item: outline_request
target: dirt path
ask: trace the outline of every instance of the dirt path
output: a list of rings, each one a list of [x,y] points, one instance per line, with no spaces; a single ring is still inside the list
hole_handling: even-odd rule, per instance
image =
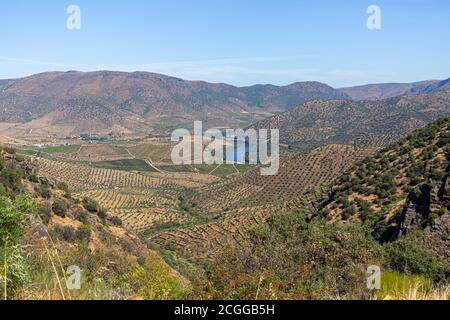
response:
[[[146,159],[141,159],[145,161],[147,165],[148,165],[155,170],[160,173],[168,173],[160,169],[155,166],[150,158]],[[124,148],[129,155],[134,159],[137,159],[136,156],[131,153],[128,148]]]
[[[147,164],[148,165],[157,171],[161,173],[167,173],[167,172],[160,169],[155,166],[151,161],[147,159],[143,159]]]
[[[218,169],[222,164],[219,164],[218,166],[214,168],[211,172],[207,173],[210,175]]]

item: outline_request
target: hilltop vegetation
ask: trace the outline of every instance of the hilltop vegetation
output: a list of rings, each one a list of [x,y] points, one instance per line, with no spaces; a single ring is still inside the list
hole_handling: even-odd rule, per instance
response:
[[[398,141],[401,137],[438,119],[450,115],[450,90],[435,93],[400,97],[377,101],[346,101],[342,100],[328,101],[315,101],[307,102],[289,111],[257,123],[251,128],[280,129],[280,142],[302,149],[333,143],[350,144],[362,147],[386,147]]]
[[[343,175],[332,189],[332,194],[323,207],[322,215],[333,221],[361,221],[371,224],[374,237],[383,242],[395,240],[402,236],[420,231],[422,242],[425,247],[438,253],[443,261],[450,265],[450,258],[448,249],[450,244],[450,180],[449,176],[450,164],[450,119],[446,118],[433,123],[422,129],[416,131],[408,137],[402,139],[391,147],[365,160],[353,170]]]

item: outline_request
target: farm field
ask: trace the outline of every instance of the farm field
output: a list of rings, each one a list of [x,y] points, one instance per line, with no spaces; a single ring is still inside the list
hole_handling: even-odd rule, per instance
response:
[[[324,147],[318,148],[309,153],[288,153],[283,155],[278,176],[259,176],[257,168],[250,169],[246,174],[233,178],[222,180],[214,184],[204,186],[190,193],[186,199],[199,213],[212,216],[220,214],[220,220],[185,228],[165,232],[152,236],[150,241],[160,246],[174,248],[186,256],[213,256],[217,251],[226,246],[239,248],[248,236],[251,228],[264,222],[267,217],[274,212],[281,213],[295,209],[300,210],[307,215],[312,215],[317,210],[316,206],[327,192],[327,187],[336,178],[368,155],[373,153],[376,149],[361,149],[350,146],[340,145],[331,145]]]
[[[215,184],[203,187],[188,195],[186,199],[206,214],[212,214],[244,207],[258,206],[284,200],[288,200],[326,183],[350,167],[354,163],[363,159],[368,155],[375,151],[375,149],[364,149],[341,145],[331,145],[319,148],[307,153],[285,153],[281,155],[279,173],[273,176],[261,176],[258,168],[252,167],[244,174],[231,177],[221,180]]]
[[[255,226],[263,223],[269,215],[276,211],[278,213],[287,212],[294,209],[299,209],[308,214],[312,214],[315,210],[314,204],[324,197],[325,190],[321,188],[317,189],[290,200],[274,204],[243,208],[237,209],[228,213],[218,221],[214,221],[204,224],[200,224],[186,228],[181,228],[176,230],[172,230],[155,235],[150,238],[150,242],[155,244],[164,248],[168,247],[175,250],[185,256],[203,256],[212,257],[221,249],[227,246],[235,248],[240,248],[249,236],[249,230]]]
[[[119,160],[108,160],[104,161],[92,162],[91,165],[98,168],[112,169],[130,171],[158,172],[156,169],[148,165],[146,161],[139,159],[121,159]]]
[[[133,231],[143,231],[157,224],[172,222],[183,224],[193,219],[180,208],[179,196],[186,188],[197,188],[216,181],[217,177],[195,173],[182,173],[134,172],[94,167],[84,164],[77,164],[55,160],[40,158],[36,160],[39,170],[39,175],[49,177],[59,181],[66,181],[73,192],[73,196],[81,200],[85,197],[94,199],[111,214],[120,218],[126,227]]]
[[[112,215],[119,217],[127,228],[151,237],[154,244],[180,243],[180,235],[192,235],[198,240],[190,242],[190,246],[178,245],[183,252],[202,252],[207,248],[231,241],[235,241],[245,233],[245,228],[264,221],[264,217],[275,208],[280,210],[291,207],[291,202],[301,203],[300,197],[329,182],[354,163],[364,158],[375,150],[342,145],[331,145],[319,148],[307,153],[282,153],[279,174],[275,176],[260,176],[258,167],[238,164],[180,166],[159,165],[139,158],[160,156],[167,152],[166,148],[159,145],[152,150],[149,143],[130,147],[126,144],[120,145],[98,145],[78,146],[78,150],[73,146],[46,148],[48,153],[57,157],[36,157],[40,175],[67,182],[76,198],[81,199],[87,197],[95,200]],[[84,159],[89,155],[90,159],[99,159],[103,151],[104,158],[110,159],[99,161],[73,161],[74,157]],[[71,161],[61,160],[60,154],[70,157]],[[164,227],[171,226],[167,234]],[[113,160],[122,156],[126,158]]]

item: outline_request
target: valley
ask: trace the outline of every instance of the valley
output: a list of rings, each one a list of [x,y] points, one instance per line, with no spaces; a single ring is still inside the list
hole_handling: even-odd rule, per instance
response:
[[[141,247],[130,259],[145,267],[143,252],[146,247],[166,272],[172,274],[175,287],[167,297],[222,298],[251,298],[252,284],[261,276],[272,280],[261,284],[264,298],[275,281],[285,281],[290,287],[276,289],[281,298],[307,292],[309,298],[319,295],[324,298],[334,290],[347,297],[369,297],[359,293],[358,270],[351,269],[353,280],[335,287],[337,280],[327,272],[328,264],[342,271],[340,261],[347,261],[346,250],[352,251],[352,262],[359,271],[368,261],[376,261],[401,277],[409,277],[407,269],[414,268],[414,275],[440,285],[447,282],[449,233],[448,178],[448,124],[450,113],[450,91],[431,89],[444,87],[437,82],[416,84],[414,94],[395,96],[413,88],[409,85],[391,88],[393,97],[379,100],[350,100],[348,95],[364,89],[347,90],[344,97],[315,83],[304,83],[285,88],[259,86],[243,89],[258,105],[245,104],[245,111],[265,110],[265,117],[237,120],[235,105],[214,114],[223,117],[222,111],[232,114],[220,129],[242,123],[253,129],[279,129],[281,146],[279,170],[275,176],[260,175],[260,166],[246,163],[174,165],[171,155],[175,143],[170,140],[170,130],[186,124],[200,113],[207,114],[206,106],[190,109],[184,123],[173,120],[170,126],[149,126],[155,117],[133,105],[133,117],[140,112],[139,121],[147,117],[152,120],[142,126],[131,122],[117,130],[117,124],[132,118],[121,117],[131,110],[123,105],[117,109],[111,104],[108,112],[98,110],[98,92],[107,92],[106,85],[116,88],[115,81],[130,81],[133,88],[140,82],[167,81],[183,88],[198,88],[199,83],[186,83],[152,74],[106,73],[90,74],[59,74],[37,75],[52,80],[42,85],[47,95],[58,95],[52,88],[77,79],[77,83],[67,94],[73,97],[89,88],[96,101],[93,109],[113,117],[106,121],[73,105],[64,107],[64,118],[52,118],[48,126],[30,128],[42,121],[39,117],[19,124],[3,123],[1,127],[4,162],[0,176],[7,195],[13,198],[21,192],[27,192],[46,208],[47,230],[62,247],[69,247],[85,258],[97,254],[98,246],[110,253],[102,241],[114,241],[108,233],[132,235]],[[302,281],[292,267],[265,255],[275,247],[279,259],[298,264],[307,271],[302,277],[323,277],[329,287],[318,289],[316,280]],[[414,256],[399,262],[391,255],[398,245],[413,246]],[[141,288],[133,293],[122,292],[123,297],[165,297]],[[282,100],[280,90],[299,90],[303,93],[294,100]],[[73,112],[81,112],[86,131],[66,118]],[[240,295],[220,281],[233,281],[240,278],[239,286],[247,286]],[[32,78],[2,85],[5,92],[14,88],[37,80]],[[323,261],[317,270],[306,261],[306,256]],[[80,233],[93,229],[86,241],[71,235]],[[235,95],[238,89],[216,84],[213,90],[230,90]],[[10,170],[20,173],[22,177],[11,185]],[[14,114],[4,111],[3,121],[16,121]],[[417,267],[419,255],[432,270]],[[61,201],[68,206],[66,215],[59,215]],[[219,128],[211,119],[201,118],[214,128]],[[113,267],[108,267],[107,274],[117,276]],[[85,220],[90,214],[101,222]],[[229,103],[214,96],[214,103]],[[54,111],[44,110],[43,117],[48,117]],[[29,94],[35,94],[43,88],[35,87]],[[103,230],[102,223],[110,224],[109,231]],[[222,275],[222,262],[229,272]],[[201,98],[209,96],[202,91]],[[292,248],[284,246],[291,241]]]

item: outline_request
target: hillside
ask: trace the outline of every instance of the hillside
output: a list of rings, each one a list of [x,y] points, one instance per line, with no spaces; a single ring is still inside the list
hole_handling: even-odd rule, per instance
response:
[[[123,228],[121,220],[111,215],[90,198],[79,200],[72,198],[70,190],[65,183],[37,175],[36,166],[32,161],[14,153],[12,149],[0,149],[0,247],[3,253],[0,258],[2,268],[0,286],[3,299],[156,299],[179,298],[189,290],[189,282],[167,265],[158,254],[150,250],[132,233]],[[66,283],[68,267],[75,265],[81,269],[82,290],[68,290]]]
[[[345,99],[347,96],[324,84],[316,82],[295,83],[284,87],[261,85],[240,88],[224,84],[215,84],[198,81],[189,81],[158,74],[142,72],[129,73],[101,71],[85,73],[77,72],[55,72],[39,74],[25,78],[14,80],[1,80],[0,85],[0,123],[10,124],[1,126],[8,136],[41,135],[77,135],[83,133],[107,134],[111,132],[119,134],[162,132],[181,125],[191,127],[194,120],[203,120],[207,126],[233,126],[242,127],[268,116],[275,112],[287,110],[303,102],[314,99]]]
[[[421,92],[420,89],[418,92],[414,90],[411,90],[411,93],[431,93],[441,91],[450,90],[450,78],[445,80],[433,83],[424,88]]]
[[[427,93],[431,93],[425,91],[429,86],[437,84],[440,81],[431,80],[427,81],[423,81],[411,83],[389,83],[371,84],[338,89],[342,92],[349,96],[353,100],[357,101],[366,100],[381,100],[394,97],[410,94]]]
[[[248,230],[264,222],[271,213],[303,208],[310,213],[320,202],[324,195],[322,190],[356,162],[363,159],[374,151],[355,148],[351,146],[339,145],[331,145],[315,149],[307,153],[288,153],[281,156],[279,174],[274,176],[260,176],[258,168],[251,169],[244,174],[236,177],[225,179],[209,185],[186,192],[183,201],[188,210],[204,217],[212,217],[214,220],[183,228],[164,230],[157,230],[156,235],[151,234],[151,243],[174,248],[190,256],[205,255],[214,255],[219,248],[229,245],[239,248],[249,235]]]
[[[314,189],[330,181],[352,165],[356,161],[361,160],[374,151],[369,149],[360,149],[343,145],[328,145],[306,153],[287,153],[281,154],[279,173],[272,176],[261,176],[259,167],[250,168],[245,174],[219,181],[213,184],[196,189],[187,195],[186,200],[194,206],[204,214],[222,213],[244,207],[252,207],[289,200]]]
[[[357,146],[384,147],[396,142],[400,137],[437,119],[450,115],[450,91],[443,91],[430,94],[398,97],[379,101],[346,101],[342,100],[322,101],[310,101],[291,110],[261,121],[251,127],[256,129],[265,128],[278,128],[280,132],[280,138],[281,142],[300,148],[308,148],[320,145],[337,143],[352,144]]]
[[[402,139],[390,148],[370,157],[342,176],[331,190],[331,196],[324,204],[322,214],[332,221],[342,221],[346,223],[357,221],[369,222],[372,226],[374,237],[383,242],[395,240],[403,235],[421,231],[423,244],[427,249],[437,252],[447,265],[450,265],[450,253],[448,249],[450,244],[450,117],[429,125]]]
[[[323,182],[315,191],[304,193],[291,201],[241,210],[228,218],[202,225],[161,233],[150,240],[164,249],[174,251],[192,260],[199,255],[208,255],[208,261],[200,260],[205,271],[204,278],[193,280],[202,284],[208,283],[200,293],[206,299],[254,299],[256,291],[259,298],[298,299],[396,299],[436,298],[447,300],[449,291],[450,263],[449,251],[450,241],[450,117],[437,121],[401,140],[396,144],[357,164],[340,177],[330,191]],[[381,289],[371,294],[365,289],[368,265],[377,265],[382,269]]]

